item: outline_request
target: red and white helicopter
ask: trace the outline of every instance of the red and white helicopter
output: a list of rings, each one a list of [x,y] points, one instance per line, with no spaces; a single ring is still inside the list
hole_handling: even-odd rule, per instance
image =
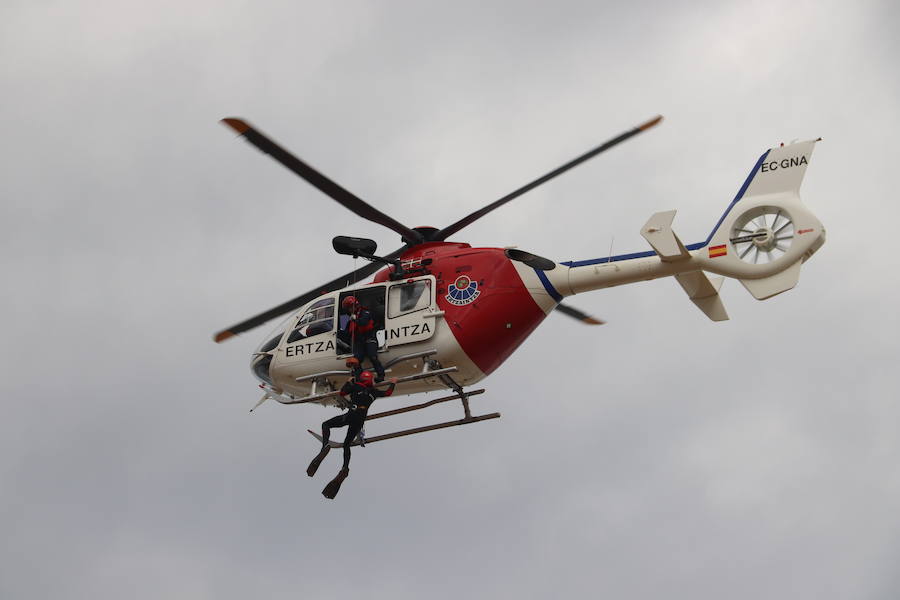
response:
[[[222,121],[253,145],[356,214],[400,233],[404,246],[382,257],[376,256],[375,241],[339,236],[332,242],[337,253],[367,258],[371,263],[214,335],[217,343],[290,312],[289,318],[264,340],[252,357],[251,368],[265,393],[253,409],[270,397],[283,404],[343,405],[338,390],[351,374],[344,364],[351,354],[342,330],[348,317],[340,312],[343,299],[351,295],[372,312],[378,332],[380,361],[399,382],[394,396],[439,390],[452,391],[450,395],[368,416],[369,420],[420,409],[442,402],[460,400],[465,413],[462,419],[371,437],[366,443],[499,417],[499,413],[471,415],[468,398],[485,391],[470,389],[504,362],[553,309],[591,324],[603,323],[560,302],[573,294],[673,275],[695,305],[714,322],[729,319],[718,293],[723,277],[709,277],[707,273],[737,278],[756,299],[764,300],[795,287],[802,264],[825,242],[825,229],[799,198],[798,192],[817,140],[778,146],[763,153],[705,241],[684,245],[671,228],[675,210],[653,214],[640,231],[653,250],[643,252],[561,263],[513,248],[479,248],[447,240],[466,226],[517,197],[610,148],[658,124],[658,116],[614,138],[443,229],[428,227],[409,228],[378,210],[306,164],[242,119],[228,118]],[[373,281],[348,285],[374,274]]]

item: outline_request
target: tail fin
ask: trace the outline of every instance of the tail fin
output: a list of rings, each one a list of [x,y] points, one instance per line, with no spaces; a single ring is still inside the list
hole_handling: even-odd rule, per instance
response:
[[[798,281],[800,266],[825,242],[825,230],[818,220],[800,200],[799,190],[817,139],[769,149],[759,159],[738,193],[706,241],[688,248],[701,250],[699,258],[705,270],[739,279],[748,291],[757,299],[763,300],[793,288]]]
[[[707,239],[701,242],[685,246],[672,229],[675,210],[653,214],[640,232],[654,250],[597,259],[559,263],[567,268],[543,272],[543,284],[565,296],[586,291],[674,275],[691,300],[713,321],[726,320],[728,316],[718,295],[721,280],[706,275],[710,273],[738,279],[755,298],[763,300],[793,288],[798,281],[800,268],[825,241],[825,228],[799,198],[799,190],[817,140],[772,148],[762,155]]]
[[[811,140],[805,142],[792,144],[771,149],[762,155],[759,162],[758,172],[754,174],[746,192],[746,197],[750,198],[767,194],[783,192],[798,194],[803,179],[813,151],[815,143],[820,140]]]

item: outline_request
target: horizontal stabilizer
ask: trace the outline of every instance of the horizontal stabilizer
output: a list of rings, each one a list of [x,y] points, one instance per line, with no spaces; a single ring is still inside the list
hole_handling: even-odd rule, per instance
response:
[[[723,277],[709,278],[702,270],[674,275],[676,279],[696,306],[713,321],[723,321],[729,318],[718,292],[724,279]]]
[[[798,261],[791,266],[777,274],[769,277],[758,279],[742,279],[741,282],[748,291],[758,300],[764,300],[791,289],[798,283],[802,262]]]
[[[655,250],[663,262],[669,262],[689,258],[690,255],[683,244],[673,232],[671,227],[676,211],[659,212],[652,215],[642,228],[641,234]]]

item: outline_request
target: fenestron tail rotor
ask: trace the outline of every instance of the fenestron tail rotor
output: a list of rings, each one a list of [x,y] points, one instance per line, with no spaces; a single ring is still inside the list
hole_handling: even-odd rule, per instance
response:
[[[734,247],[738,257],[743,261],[754,264],[767,264],[775,261],[784,256],[789,249],[794,238],[794,224],[790,216],[784,209],[775,207],[762,206],[743,215],[735,223],[729,240]]]

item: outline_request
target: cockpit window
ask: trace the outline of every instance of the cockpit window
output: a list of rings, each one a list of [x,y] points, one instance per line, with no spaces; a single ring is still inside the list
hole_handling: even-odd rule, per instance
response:
[[[272,383],[272,379],[270,375],[269,370],[272,360],[272,356],[268,354],[256,356],[251,363],[251,368],[254,374],[262,381],[271,385]],[[281,338],[276,338],[277,340]]]
[[[426,279],[408,283],[396,284],[390,288],[388,300],[388,312],[390,319],[407,313],[423,309],[428,307],[431,299],[431,281]]]
[[[299,318],[288,338],[286,343],[292,343],[302,339],[333,331],[334,327],[334,297],[319,300],[310,305]]]
[[[264,339],[263,343],[256,350],[257,353],[264,352],[270,352],[277,347],[289,325],[291,317],[288,318],[279,323]]]
[[[265,337],[263,342],[256,350],[251,361],[251,368],[256,377],[262,381],[271,385],[272,381],[269,370],[272,360],[272,353],[279,344],[285,333],[291,319],[289,316],[287,319],[283,321]]]

